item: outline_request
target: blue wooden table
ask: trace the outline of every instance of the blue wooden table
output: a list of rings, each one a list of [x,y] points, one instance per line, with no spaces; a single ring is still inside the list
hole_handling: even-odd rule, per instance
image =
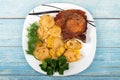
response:
[[[120,80],[120,0],[0,0],[0,80],[108,80]],[[78,5],[79,5],[85,8],[90,12],[91,12],[95,20],[97,32],[97,47],[96,54],[94,60],[88,69],[78,74],[72,76],[66,77],[58,77],[46,76],[37,72],[30,67],[26,61],[23,53],[22,46],[22,31],[25,18],[25,17],[30,10],[37,6],[41,4],[47,3],[51,3],[53,2],[57,2],[72,3]]]

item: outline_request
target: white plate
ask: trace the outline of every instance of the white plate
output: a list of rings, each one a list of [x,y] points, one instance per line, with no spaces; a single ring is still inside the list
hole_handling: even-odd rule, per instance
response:
[[[87,32],[87,36],[86,34],[87,39],[86,43],[82,43],[83,47],[81,50],[81,52],[83,55],[82,59],[76,62],[70,63],[69,66],[69,70],[66,70],[64,73],[64,75],[62,75],[63,76],[71,75],[79,73],[88,68],[89,66],[92,62],[95,54],[96,48],[96,28],[88,23],[87,24],[87,28],[88,26]],[[40,18],[38,16],[34,15],[27,15],[24,25],[23,29],[22,38],[22,42],[24,54],[27,61],[32,68],[37,71],[41,73],[46,74],[44,71],[43,72],[39,66],[40,63],[41,65],[41,62],[36,59],[32,56],[26,53],[27,47],[28,46],[27,41],[28,41],[27,34],[27,29],[30,25],[31,24],[36,21],[39,21]],[[63,3],[53,3],[49,4],[46,5],[52,5],[50,6],[45,6],[41,5],[33,9],[30,13],[44,12],[46,11],[57,10],[61,10],[56,8],[57,7],[65,10],[68,9],[79,9],[85,11],[87,16],[87,20],[93,21],[93,22],[89,22],[92,23],[94,25],[95,25],[94,23],[93,17],[91,15],[87,10],[79,6],[73,4]],[[54,16],[57,14],[55,13],[50,13],[50,15]],[[54,76],[61,76],[57,73],[55,73]],[[51,7],[54,6],[56,7]],[[39,16],[41,16],[40,14]]]

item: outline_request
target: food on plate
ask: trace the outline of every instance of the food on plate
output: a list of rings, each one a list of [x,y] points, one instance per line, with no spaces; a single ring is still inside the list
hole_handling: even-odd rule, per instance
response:
[[[39,27],[37,31],[39,39],[41,39],[43,41],[50,35],[47,33],[48,31],[48,29],[44,27]]]
[[[48,48],[38,47],[40,48],[36,48],[34,52],[34,54],[35,58],[36,58],[41,61],[42,61],[46,59],[51,57],[49,53],[49,52]]]
[[[30,26],[27,30],[28,32],[28,36],[27,34],[28,38],[28,48],[27,53],[33,55],[34,49],[35,51],[36,44],[42,45],[40,44],[42,44],[40,39],[39,39],[37,34],[37,30],[39,26],[37,22],[35,22],[31,25]]]
[[[54,48],[55,49],[59,47],[59,46],[63,46],[64,44],[61,38],[59,37],[50,36],[50,37],[47,38],[49,39],[46,39],[47,46],[50,48]]]
[[[83,55],[81,55],[79,50],[70,49],[66,50],[66,52],[64,54],[64,55],[67,59],[68,62],[74,62],[79,60],[82,56]]]
[[[52,36],[56,36],[60,37],[61,35],[61,28],[58,26],[54,25],[49,31],[49,34]]]
[[[82,47],[81,41],[80,43],[77,39],[77,38],[85,42],[86,38],[85,34],[87,29],[87,25],[85,12],[84,12],[80,10],[65,10],[58,13],[55,18],[53,16],[49,15],[45,15],[41,16],[40,20],[39,21],[39,25],[35,23],[32,24],[28,30],[28,48],[27,53],[32,54],[37,60],[42,61],[42,64],[40,64],[41,69],[46,72],[47,72],[47,75],[53,75],[55,71],[56,72],[59,72],[59,74],[63,75],[65,70],[67,70],[69,67],[69,63],[77,61],[81,59],[82,55],[80,51],[80,50]]]
[[[59,46],[61,47],[58,47],[56,52],[57,56],[58,57],[64,54],[65,48],[63,46]]]
[[[57,60],[55,59],[53,59],[49,58],[44,60],[42,64],[39,65],[43,71],[47,72],[47,75],[52,75],[56,72],[57,72],[61,75],[63,75],[65,70],[68,70],[69,68],[69,64],[68,64],[65,56],[60,56],[60,58],[59,56]]]
[[[65,10],[61,11],[56,15],[55,19],[55,23],[56,25],[61,27],[62,29],[62,35],[64,40],[75,38],[78,38],[84,42],[86,41],[86,36],[85,35],[87,28],[87,18],[84,11],[72,9],[70,10]],[[84,38],[83,36],[84,34]]]
[[[66,48],[71,49],[81,49],[82,47],[81,43],[79,42],[75,39],[70,39],[72,40],[68,40],[65,45]]]
[[[57,57],[56,50],[54,49],[50,49],[49,52],[52,59],[57,59]]]
[[[50,28],[55,24],[54,19],[52,16],[48,15],[43,15],[40,20],[40,24],[43,28],[44,27]]]

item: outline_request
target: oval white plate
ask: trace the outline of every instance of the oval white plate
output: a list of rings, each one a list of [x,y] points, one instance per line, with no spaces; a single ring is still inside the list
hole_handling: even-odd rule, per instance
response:
[[[67,9],[79,9],[85,11],[87,16],[87,20],[93,21],[93,22],[87,23],[87,27],[88,27],[86,36],[87,38],[87,39],[86,43],[82,43],[83,47],[81,50],[82,55],[83,55],[82,59],[76,62],[70,63],[69,66],[69,70],[67,70],[63,73],[65,74],[61,76],[63,76],[72,75],[78,73],[79,73],[89,67],[89,66],[92,62],[95,54],[96,48],[96,30],[95,26],[94,26],[90,25],[90,23],[93,23],[91,24],[96,25],[94,23],[94,21],[90,13],[85,9],[79,6],[71,4],[63,3],[52,3],[50,4],[46,4],[46,6],[41,5],[33,9],[30,13],[45,12],[45,11],[60,10],[59,8],[66,10]],[[27,47],[28,46],[27,41],[28,41],[27,34],[27,29],[30,25],[31,24],[36,21],[39,21],[40,17],[38,17],[42,15],[27,15],[24,25],[23,29],[22,40],[23,49],[25,57],[30,66],[35,70],[41,73],[45,74],[47,73],[43,72],[39,66],[40,63],[41,65],[41,62],[36,59],[32,56],[26,53]],[[50,15],[54,16],[57,14],[55,13],[49,13]],[[54,76],[60,76],[62,75],[60,75],[57,73],[55,73]]]

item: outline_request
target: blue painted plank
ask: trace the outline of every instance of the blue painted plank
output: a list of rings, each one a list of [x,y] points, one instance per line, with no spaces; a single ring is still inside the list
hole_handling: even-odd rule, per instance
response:
[[[89,75],[96,76],[120,76],[120,62],[119,64],[120,58],[120,48],[97,48],[97,49],[94,61],[93,62],[88,69],[87,69],[81,73],[80,73],[76,75],[85,76],[91,76]],[[33,70],[28,64],[25,59],[22,49],[22,47],[0,47],[0,55],[3,57],[0,57],[0,75],[25,75],[29,76],[32,75],[36,76],[43,75]]]
[[[16,66],[8,66],[10,65],[2,67],[0,70],[0,75],[19,75],[24,76],[22,75],[33,76],[31,75],[36,76],[41,76],[44,74],[39,73],[34,70],[29,66],[28,67],[27,63],[22,64],[24,63],[17,63],[19,64],[15,67]],[[120,76],[120,68],[105,67],[93,67],[92,64],[89,68],[82,72],[78,74],[74,74],[76,75],[85,76],[112,76],[112,77],[116,76]],[[15,65],[13,64],[17,65],[14,63],[7,63],[10,64]],[[99,61],[97,61],[96,64],[101,62]]]
[[[120,41],[119,41],[120,39],[119,34],[120,36],[120,31],[119,33],[120,29],[119,27],[120,25],[120,20],[116,20],[112,19],[108,20],[109,19],[105,20],[107,19],[103,20],[104,19],[100,20],[102,19],[95,19],[97,34],[97,47],[120,47]],[[24,19],[0,19],[0,46],[22,46],[22,32],[24,21]]]
[[[99,77],[85,76],[73,76],[63,77],[59,77],[45,76],[0,76],[0,80],[120,80],[120,77],[100,77],[98,76]]]
[[[22,38],[21,40],[22,34],[22,32],[24,20],[14,19],[16,20],[12,19],[3,19],[1,20],[0,21],[0,46],[16,46],[14,45],[19,46],[20,46],[22,41],[21,42]]]
[[[0,0],[0,18],[25,18],[25,17],[30,10],[37,6],[41,4],[57,2],[62,3],[71,3],[79,5],[85,8],[92,13],[93,17],[96,18],[120,18],[120,14],[119,16],[120,12],[119,10],[120,8],[120,1],[118,0],[89,0],[91,1],[87,0],[75,0],[77,1],[71,0],[30,0],[32,1],[28,0],[14,0],[16,1],[8,0]]]

